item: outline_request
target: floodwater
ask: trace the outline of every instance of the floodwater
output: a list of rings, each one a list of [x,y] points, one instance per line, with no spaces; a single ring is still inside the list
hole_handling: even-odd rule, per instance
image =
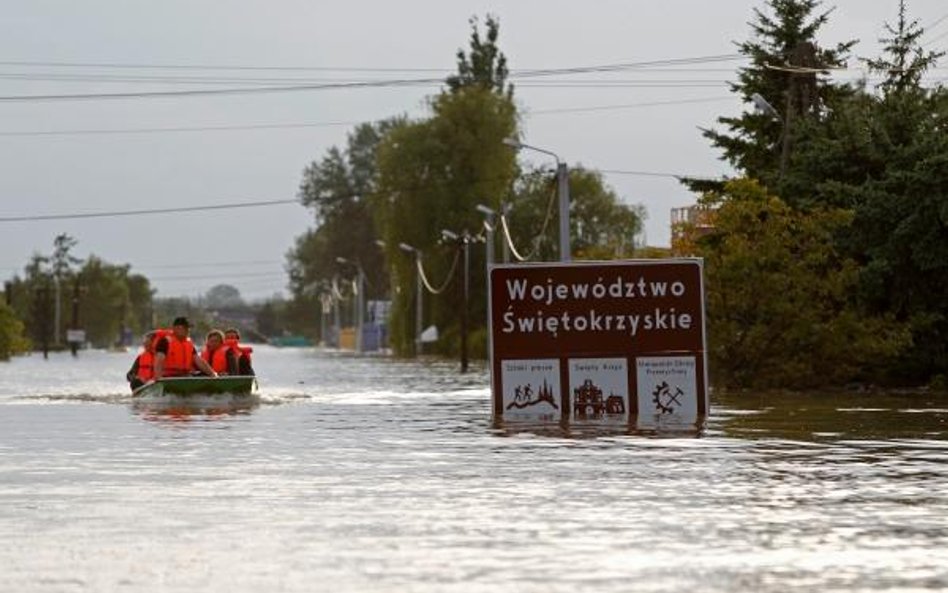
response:
[[[13,593],[91,591],[222,591],[567,592],[654,591],[904,591],[948,589],[948,402],[944,396],[882,394],[737,396],[714,399],[708,429],[698,437],[510,431],[491,427],[487,378],[483,370],[459,378],[454,364],[408,362],[346,356],[319,351],[258,348],[254,361],[261,378],[262,405],[237,414],[164,415],[131,407],[122,378],[132,355],[99,352],[22,358],[0,365],[0,591]]]

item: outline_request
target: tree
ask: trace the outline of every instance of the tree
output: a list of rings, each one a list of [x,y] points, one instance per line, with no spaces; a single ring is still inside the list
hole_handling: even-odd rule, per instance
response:
[[[831,48],[821,48],[816,41],[817,34],[826,24],[832,11],[814,14],[823,3],[819,0],[768,0],[769,13],[755,8],[755,21],[751,23],[753,35],[751,39],[738,44],[739,52],[750,59],[750,65],[741,69],[736,83],[731,84],[731,90],[741,96],[745,104],[755,105],[754,95],[762,97],[776,112],[749,111],[735,117],[722,117],[717,120],[728,131],[704,130],[704,135],[742,175],[758,179],[769,187],[780,188],[781,179],[788,168],[792,149],[801,135],[807,121],[823,119],[838,101],[852,93],[849,87],[830,83],[823,70],[844,66],[854,41],[840,43]],[[722,182],[707,183],[701,180],[686,179],[685,184],[698,191],[722,188]]]
[[[334,278],[351,277],[356,273],[356,266],[361,266],[366,275],[368,295],[379,299],[388,287],[388,271],[381,252],[375,242],[376,230],[369,197],[375,192],[376,175],[376,154],[381,138],[400,121],[392,119],[358,126],[349,134],[346,149],[331,148],[321,161],[311,163],[304,171],[299,193],[302,203],[313,210],[316,228],[297,238],[295,246],[286,256],[291,290],[298,305],[288,306],[288,311],[301,312],[314,304],[320,290],[326,290]],[[318,326],[319,316],[294,314],[290,316],[303,324],[312,323],[309,333]]]
[[[472,33],[469,52],[458,51],[458,73],[447,80],[448,88],[430,100],[431,116],[426,119],[399,123],[383,139],[378,150],[378,184],[373,198],[377,226],[384,241],[386,258],[392,265],[393,279],[399,289],[395,291],[391,320],[391,343],[399,354],[413,351],[415,259],[399,250],[399,243],[406,243],[425,252],[424,269],[434,284],[449,278],[456,251],[439,243],[442,229],[479,235],[483,218],[475,208],[480,203],[499,209],[500,201],[516,176],[517,168],[514,153],[501,142],[517,133],[517,117],[511,91],[506,85],[506,59],[497,44],[500,23],[489,17],[487,39],[480,37],[476,20],[472,20]],[[427,300],[424,323],[437,325],[442,333],[451,336],[459,322],[457,312],[462,307],[459,288],[455,282],[442,297]],[[471,266],[470,320],[483,325],[485,305],[483,262],[477,254]],[[450,347],[445,340],[441,346],[446,352]]]
[[[927,71],[936,66],[938,59],[944,56],[946,52],[925,51],[919,41],[925,31],[916,20],[908,21],[905,0],[900,0],[898,17],[895,26],[886,22],[885,29],[892,37],[880,39],[883,44],[883,56],[865,61],[871,70],[882,74],[886,77],[879,86],[885,96],[899,95],[907,93],[916,94],[920,91],[922,78]]]
[[[469,45],[469,54],[460,48],[457,53],[457,73],[449,77],[446,81],[451,92],[455,93],[471,88],[476,87],[512,98],[513,88],[507,84],[508,73],[506,56],[499,50],[498,42],[500,22],[494,15],[488,15],[485,20],[486,38],[482,40],[476,16],[468,20],[472,30]]]
[[[205,303],[208,308],[227,308],[240,307],[245,304],[238,289],[229,284],[218,284],[209,289],[205,296]]]
[[[9,360],[11,356],[28,351],[29,346],[29,342],[24,336],[24,325],[20,319],[18,319],[13,310],[5,302],[0,302],[0,361],[5,361]]]
[[[702,237],[691,230],[693,241],[687,251],[705,258],[710,366],[717,384],[732,387],[752,387],[809,388],[877,379],[879,368],[896,357],[909,343],[908,333],[889,315],[865,315],[851,300],[859,279],[858,263],[836,249],[835,234],[851,223],[852,213],[844,210],[815,208],[807,212],[793,209],[753,180],[729,181],[723,193],[706,195],[704,203],[715,208],[713,232]]]
[[[634,250],[634,237],[641,231],[644,214],[643,208],[624,205],[613,190],[606,186],[600,173],[578,166],[570,170],[569,184],[571,200],[570,207],[570,235],[571,247],[576,259],[610,259],[630,256]],[[541,169],[525,171],[515,183],[509,219],[509,224],[514,245],[533,261],[549,261],[558,258],[558,226],[556,222],[557,187],[555,175]]]
[[[128,267],[112,265],[93,255],[88,258],[79,273],[81,289],[79,307],[79,324],[86,332],[86,340],[98,347],[108,347],[113,345],[120,336],[128,312],[127,307],[129,293],[126,281]]]
[[[155,324],[153,313],[153,305],[154,291],[151,287],[148,279],[140,274],[127,274],[126,281],[128,292],[128,303],[129,307],[127,323],[132,330],[137,333],[142,333],[154,328]]]
[[[60,234],[55,237],[54,242],[54,250],[50,260],[52,267],[52,273],[58,280],[62,280],[70,276],[73,271],[73,266],[80,264],[82,260],[71,255],[71,251],[79,243],[76,239],[67,234]]]
[[[792,171],[783,187],[796,195],[812,195],[811,199],[798,202],[829,204],[853,209],[854,222],[841,233],[839,247],[861,265],[860,282],[851,299],[873,314],[889,314],[912,329],[913,345],[889,368],[889,380],[900,383],[921,383],[948,372],[948,307],[943,296],[948,290],[948,217],[948,175],[944,164],[948,161],[948,140],[943,132],[948,124],[948,94],[943,87],[927,89],[921,80],[944,53],[925,51],[919,42],[924,32],[908,15],[902,1],[895,25],[885,25],[889,37],[882,40],[883,54],[866,62],[883,79],[876,89],[857,93],[839,105],[821,127],[812,126],[795,150]]]

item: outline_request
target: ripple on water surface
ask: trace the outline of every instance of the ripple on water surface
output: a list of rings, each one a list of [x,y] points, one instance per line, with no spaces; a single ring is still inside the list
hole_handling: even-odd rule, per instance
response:
[[[215,414],[148,414],[131,407],[123,381],[131,355],[82,351],[81,356],[25,357],[0,369],[0,591],[339,591],[737,591],[935,589],[948,587],[943,551],[948,548],[948,456],[945,402],[931,396],[885,395],[779,395],[717,398],[707,430],[698,438],[679,435],[646,436],[571,430],[512,430],[492,426],[484,370],[459,378],[454,363],[416,363],[262,347],[254,355],[261,378],[261,404],[254,409]]]

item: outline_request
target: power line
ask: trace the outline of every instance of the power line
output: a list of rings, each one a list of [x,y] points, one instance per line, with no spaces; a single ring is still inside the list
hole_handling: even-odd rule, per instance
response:
[[[290,84],[328,82],[372,82],[381,80],[376,78],[316,78],[310,77],[302,78],[246,77],[141,75],[87,73],[29,72],[0,72],[0,79],[15,81],[72,82],[82,83],[97,82],[127,84],[131,83],[160,84]],[[734,68],[644,68],[640,72],[649,74],[716,73],[734,73]],[[516,80],[518,75],[513,75]]]
[[[948,12],[942,16],[936,19],[932,24],[927,27],[926,31],[930,32],[932,30],[938,27],[944,21],[948,20]]]
[[[111,93],[92,93],[0,96],[0,102],[33,102],[114,99],[160,98],[276,93],[344,89],[407,87],[422,84],[444,84],[444,78],[417,78],[338,83],[319,83],[288,85],[253,87],[240,87],[217,89],[200,89]],[[510,75],[510,79],[545,77],[558,74],[572,74],[600,72],[614,72],[660,65],[694,64],[747,59],[739,54],[722,55],[641,62],[635,62],[578,67],[542,69],[522,71]],[[541,86],[527,81],[528,86]]]
[[[420,67],[372,67],[356,66],[352,67],[330,66],[243,65],[174,64],[142,63],[96,62],[0,60],[0,66],[72,68],[91,68],[128,70],[132,69],[151,70],[192,70],[241,71],[306,71],[329,72],[439,72],[451,75],[452,70],[444,68]],[[747,59],[741,54],[721,54],[715,55],[634,62],[602,66],[598,68],[617,68],[665,66],[679,64],[685,65]],[[544,71],[548,69],[513,69],[511,75]],[[585,70],[590,67],[578,67]]]
[[[200,275],[180,275],[160,277],[149,278],[149,281],[164,281],[191,280],[217,279],[230,278],[241,278],[286,277],[286,274],[281,274],[267,272],[263,273],[245,273],[231,274],[209,275],[204,274]]]
[[[202,89],[105,93],[47,94],[43,95],[0,95],[0,103],[26,102],[44,102],[168,98],[181,98],[205,96],[218,96],[299,92],[375,88],[407,88],[420,85],[439,86],[445,82],[441,79],[408,79],[343,83],[326,83],[294,85],[226,88],[220,89]],[[681,82],[619,81],[612,83],[605,81],[550,82],[542,81],[525,81],[517,84],[526,88],[591,88],[595,89],[610,88],[713,88],[728,84],[727,79],[718,81]]]
[[[413,86],[420,83],[443,83],[442,79],[404,79],[349,83],[325,83],[278,86],[244,87],[217,89],[203,89],[106,93],[49,94],[45,95],[14,95],[0,96],[0,102],[35,102],[91,100],[187,97],[277,93],[324,90]]]
[[[0,137],[61,136],[88,135],[108,135],[203,132],[254,130],[270,130],[304,128],[337,127],[356,126],[366,121],[332,121],[330,122],[310,122],[206,126],[135,128],[55,130],[0,131]],[[713,97],[647,102],[544,109],[527,112],[527,116],[621,110],[673,105],[706,103],[732,100],[733,96]]]
[[[0,132],[0,137],[43,136],[98,135],[148,134],[153,133],[178,133],[220,131],[284,129],[307,128],[338,127],[355,126],[366,122],[348,121],[332,121],[330,122],[314,122],[234,125],[149,128],[84,129],[68,130],[11,131]]]
[[[712,97],[688,99],[645,102],[625,104],[602,105],[598,106],[568,108],[557,108],[529,111],[527,115],[538,115],[591,112],[600,111],[621,110],[657,106],[704,103],[728,100],[733,100],[733,96],[727,97]]]
[[[680,179],[684,178],[699,179],[718,179],[711,176],[701,176],[677,173],[657,172],[633,170],[598,169],[589,169],[592,171],[597,171],[606,174],[618,175],[639,176],[656,177]]]
[[[32,215],[12,217],[0,217],[0,223],[76,219],[99,218],[150,215],[200,211],[262,207],[275,205],[292,204],[300,204],[299,200],[271,200],[269,201],[247,202],[192,206],[171,208],[100,212],[42,215]]]
[[[947,31],[931,39],[924,43],[922,47],[928,47],[940,40],[948,37],[948,31]]]
[[[193,268],[216,267],[242,267],[260,265],[267,265],[284,264],[285,262],[278,260],[237,261],[199,263],[169,264],[133,264],[131,265],[146,269],[176,269]]]

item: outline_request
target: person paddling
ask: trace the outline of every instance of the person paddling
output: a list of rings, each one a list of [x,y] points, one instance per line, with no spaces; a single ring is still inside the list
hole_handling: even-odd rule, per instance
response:
[[[196,368],[205,374],[214,377],[219,375],[197,353],[196,349],[189,336],[190,330],[190,324],[186,317],[179,317],[174,320],[171,335],[160,338],[155,345],[155,369],[154,378],[158,380],[164,377],[187,376]]]

